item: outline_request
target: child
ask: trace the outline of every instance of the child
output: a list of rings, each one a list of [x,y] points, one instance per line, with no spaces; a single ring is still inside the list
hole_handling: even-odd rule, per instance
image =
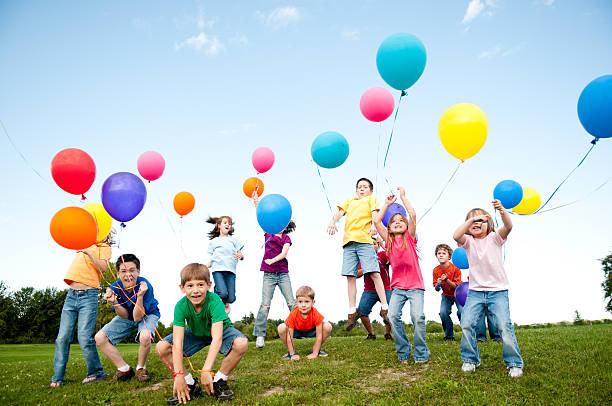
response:
[[[234,328],[224,309],[223,303],[217,294],[208,291],[210,284],[210,274],[208,268],[201,264],[193,263],[184,267],[181,272],[181,290],[185,295],[176,305],[174,310],[173,333],[157,343],[156,350],[161,359],[172,372],[174,380],[173,397],[167,400],[168,404],[185,403],[192,398],[201,396],[202,391],[196,378],[186,371],[183,364],[183,354],[188,357],[209,345],[208,353],[201,371],[201,382],[208,395],[212,394],[220,401],[233,399],[234,394],[227,385],[228,376],[241,360],[247,349],[248,343],[246,338],[241,332]],[[213,374],[212,369],[218,353],[222,353],[225,357],[218,371]]]
[[[411,353],[411,346],[408,340],[401,317],[403,307],[406,301],[410,301],[410,313],[414,329],[414,363],[424,363],[429,360],[430,352],[426,344],[426,328],[424,310],[424,284],[418,260],[416,248],[416,214],[411,204],[406,198],[404,187],[398,187],[401,199],[411,220],[399,213],[395,214],[389,219],[387,229],[383,225],[381,220],[389,206],[396,201],[396,197],[392,195],[387,198],[381,212],[381,216],[377,217],[375,224],[378,231],[382,238],[387,241],[386,246],[393,273],[391,281],[392,294],[389,306],[389,315],[399,361],[403,363],[407,363]]]
[[[376,338],[370,322],[369,315],[373,307],[379,300],[378,296],[375,290],[374,284],[370,276],[366,275],[364,278],[364,289],[357,310],[363,325],[368,333],[366,340],[375,340]],[[389,302],[391,297],[391,290],[389,272],[389,263],[388,258],[384,250],[378,251],[382,241],[376,238],[373,238],[374,251],[377,252],[381,278],[382,278],[387,302]],[[385,332],[384,336],[385,340],[392,340],[391,333],[391,327],[387,324],[385,327]],[[362,269],[360,268],[358,273],[358,277],[362,277]]]
[[[476,331],[477,325],[484,312],[490,311],[493,323],[501,332],[503,343],[503,358],[509,371],[509,377],[518,378],[522,375],[523,362],[510,317],[508,294],[509,283],[503,266],[502,253],[502,246],[505,242],[512,228],[512,222],[509,215],[502,206],[499,200],[493,200],[493,207],[500,212],[503,225],[496,233],[491,220],[491,216],[484,210],[476,208],[468,212],[465,223],[458,227],[453,236],[458,245],[465,248],[470,266],[470,285],[461,320],[462,334],[460,349],[463,372],[473,372],[480,363],[479,351],[476,340]]]
[[[492,320],[491,312],[487,310],[487,311],[482,314],[477,325],[476,330],[476,334],[477,342],[487,342],[487,328],[488,326],[489,335],[490,339],[496,342],[502,342],[502,338],[499,331],[495,326]]]
[[[66,383],[64,377],[70,349],[70,344],[73,338],[75,326],[78,320],[77,338],[87,366],[87,375],[81,384],[88,384],[106,378],[96,347],[93,336],[98,310],[98,290],[100,286],[101,274],[106,270],[111,254],[112,235],[110,233],[103,242],[78,251],[64,279],[70,288],[67,294],[62,310],[58,334],[55,344],[54,373],[50,387],[55,388]]]
[[[245,259],[242,253],[243,245],[240,241],[233,236],[234,231],[232,218],[228,216],[223,216],[219,217],[208,217],[207,222],[215,225],[214,229],[208,234],[210,240],[208,248],[208,252],[211,256],[208,267],[212,273],[215,285],[213,290],[221,299],[225,305],[226,314],[230,312],[230,304],[235,302],[235,282],[237,261]]]
[[[140,261],[134,254],[124,254],[119,257],[116,262],[117,275],[119,279],[106,289],[106,293],[103,298],[112,305],[114,310],[117,315],[95,335],[95,340],[98,347],[113,363],[117,367],[117,371],[111,382],[126,381],[135,375],[140,382],[146,382],[150,380],[146,367],[146,362],[160,316],[158,302],[154,296],[153,288],[147,279],[140,276]],[[120,342],[135,329],[139,330],[135,341],[140,343],[136,371],[124,361],[115,345]]]
[[[383,283],[380,274],[376,253],[372,249],[372,240],[370,231],[374,231],[372,223],[379,210],[379,205],[373,194],[373,183],[368,179],[362,178],[357,181],[356,188],[357,198],[349,198],[338,206],[338,211],[332,218],[327,228],[328,234],[333,235],[338,231],[335,222],[346,214],[345,227],[343,242],[343,256],[342,275],[347,278],[347,282],[349,305],[349,313],[345,328],[350,331],[355,325],[359,316],[356,306],[356,278],[358,271],[358,264],[361,263],[364,275],[369,273],[381,304],[380,315],[387,326],[389,324],[388,313],[388,304]]]
[[[442,294],[439,314],[441,319],[442,324],[445,335],[444,340],[454,340],[453,324],[450,316],[453,304],[457,305],[457,316],[460,321],[461,319],[462,306],[455,300],[455,290],[458,285],[462,283],[461,278],[461,270],[450,262],[453,250],[446,244],[438,244],[435,249],[435,254],[440,266],[433,268],[433,284],[436,291],[442,290]]]
[[[307,356],[308,359],[313,359],[318,356],[327,357],[327,353],[321,350],[322,345],[332,332],[332,325],[328,322],[323,322],[324,318],[313,306],[315,294],[314,290],[308,286],[301,286],[296,292],[297,306],[290,313],[285,322],[278,326],[278,332],[279,336],[289,351],[281,357],[284,359],[299,360],[300,356],[295,351],[293,343],[293,339],[309,338],[316,338],[312,353]]]
[[[267,323],[270,305],[277,285],[284,297],[290,311],[294,309],[295,305],[291,283],[288,272],[288,263],[286,256],[292,242],[287,234],[295,230],[295,223],[291,220],[286,228],[280,233],[273,235],[264,232],[265,244],[265,251],[261,266],[261,271],[263,271],[262,300],[253,331],[253,335],[257,337],[256,342],[256,348],[264,348],[264,338],[266,334]]]

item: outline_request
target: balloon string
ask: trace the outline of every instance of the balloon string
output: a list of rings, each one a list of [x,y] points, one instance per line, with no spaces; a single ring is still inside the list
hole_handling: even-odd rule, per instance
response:
[[[187,261],[188,258],[184,250],[182,242],[182,235],[180,239],[179,238],[179,237],[171,221],[166,212],[166,209],[162,202],[161,198],[156,194],[158,193],[154,190],[153,189],[153,193],[157,199],[158,202],[161,210],[164,215],[175,238],[175,240],[179,246],[184,257]],[[182,225],[182,220],[181,222],[181,227]]]
[[[12,139],[9,135],[2,121],[0,119],[0,124],[7,138],[14,149],[21,157],[22,159],[26,164],[26,165],[30,167],[36,175],[46,183],[48,183],[48,180],[43,177],[30,163],[24,155],[17,147],[13,140]]]
[[[383,175],[388,186],[391,194],[393,194],[393,190],[388,179],[386,175],[386,165],[391,143],[396,122],[401,102],[403,96],[407,95],[406,91],[402,90],[399,97],[397,106],[392,127],[387,148],[385,155],[383,166]]]
[[[379,128],[378,129],[378,141],[376,157],[376,182],[375,187],[378,188],[379,186],[378,180],[379,176],[380,168],[379,170],[380,156],[380,150],[382,135],[382,124],[380,121],[378,124]]]
[[[332,215],[334,214],[326,189],[325,185],[320,172],[318,165],[315,164],[316,170],[317,168],[318,175],[320,178],[321,182],[324,192],[329,208]]]
[[[432,209],[439,200],[446,189],[454,178],[456,174],[461,166],[463,162],[462,160],[457,166],[444,186],[434,201],[431,205],[420,218],[417,222],[418,225],[423,219]]]

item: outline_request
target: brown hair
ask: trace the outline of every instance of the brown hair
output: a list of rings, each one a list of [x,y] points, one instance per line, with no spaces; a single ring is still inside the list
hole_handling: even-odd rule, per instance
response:
[[[314,300],[315,294],[314,290],[311,287],[307,286],[300,286],[296,291],[296,299],[299,297],[307,297],[311,299],[312,300]]]
[[[393,241],[396,235],[390,231],[390,226],[393,220],[396,216],[400,216],[405,223],[408,229],[409,220],[404,215],[400,213],[396,213],[388,220],[387,227],[388,235],[386,245],[389,255],[392,251]],[[401,233],[403,240],[403,248],[405,249],[407,246],[407,242],[405,234],[406,234],[407,230],[403,233]]]
[[[296,229],[296,225],[294,221],[292,220],[291,220],[284,230],[283,229],[282,234],[288,234],[290,233]]]
[[[219,224],[220,225],[223,219],[228,219],[230,226],[229,235],[233,235],[234,231],[233,222],[232,218],[228,216],[213,217],[209,216],[209,217],[206,221],[207,223],[214,224],[215,226],[212,231],[209,232],[208,235],[211,240],[216,237],[220,236]]]
[[[487,231],[487,236],[490,232],[494,232],[495,230],[493,223],[491,221],[491,217],[489,213],[485,210],[480,208],[472,208],[467,214],[465,219],[466,221],[469,219],[478,215],[486,215],[488,218],[487,222],[488,226]]]
[[[439,250],[446,250],[450,258],[452,256],[453,250],[449,245],[445,244],[438,244],[435,249],[435,254],[436,256]]]
[[[208,267],[202,264],[198,263],[191,263],[186,266],[182,269],[180,274],[181,278],[181,286],[183,286],[188,282],[194,280],[204,280],[208,284],[210,284],[210,273]]]

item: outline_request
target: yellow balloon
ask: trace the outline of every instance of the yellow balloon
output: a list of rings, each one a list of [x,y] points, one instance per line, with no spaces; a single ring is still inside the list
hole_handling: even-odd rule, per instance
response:
[[[534,213],[540,207],[541,203],[541,198],[539,194],[535,189],[531,188],[523,188],[523,197],[520,203],[512,209],[513,212],[526,215]]]
[[[445,149],[453,156],[463,161],[475,155],[482,147],[485,143],[487,138],[488,122],[485,113],[478,107],[469,103],[459,103],[447,109],[441,117],[439,123],[439,133],[440,139]]]
[[[90,203],[83,206],[83,208],[93,216],[96,222],[98,227],[97,242],[103,241],[111,231],[112,223],[112,218],[106,211],[102,204],[98,203]]]

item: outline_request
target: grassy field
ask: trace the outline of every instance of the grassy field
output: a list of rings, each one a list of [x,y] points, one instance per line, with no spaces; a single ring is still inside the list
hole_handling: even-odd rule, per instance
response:
[[[375,341],[365,341],[363,337],[332,337],[323,345],[330,357],[294,362],[279,359],[284,352],[280,340],[267,341],[265,349],[257,349],[252,342],[244,359],[232,375],[229,384],[237,396],[230,404],[241,405],[335,404],[377,405],[436,404],[446,405],[559,404],[593,405],[612,404],[612,324],[523,329],[517,329],[517,336],[525,363],[524,376],[518,380],[510,379],[505,372],[501,344],[490,342],[480,344],[482,365],[473,375],[460,372],[459,342],[444,342],[442,333],[429,333],[426,339],[432,355],[428,364],[400,364],[397,360],[393,343],[379,338]],[[85,386],[80,384],[86,370],[80,349],[76,345],[72,347],[66,376],[68,383],[57,389],[47,388],[53,372],[53,345],[0,345],[1,382],[0,405],[68,405],[91,404],[134,405],[165,404],[165,399],[171,395],[172,383],[169,373],[153,351],[147,365],[153,380],[144,385],[136,380],[112,385],[105,380]],[[136,344],[120,344],[119,349],[129,363],[135,362],[137,350]],[[313,339],[297,340],[296,350],[306,356],[313,344]],[[193,404],[216,404],[214,397],[204,397],[188,403]],[[196,367],[202,365],[205,355],[204,351],[192,358]],[[102,356],[105,369],[111,376],[114,372],[111,363]]]

